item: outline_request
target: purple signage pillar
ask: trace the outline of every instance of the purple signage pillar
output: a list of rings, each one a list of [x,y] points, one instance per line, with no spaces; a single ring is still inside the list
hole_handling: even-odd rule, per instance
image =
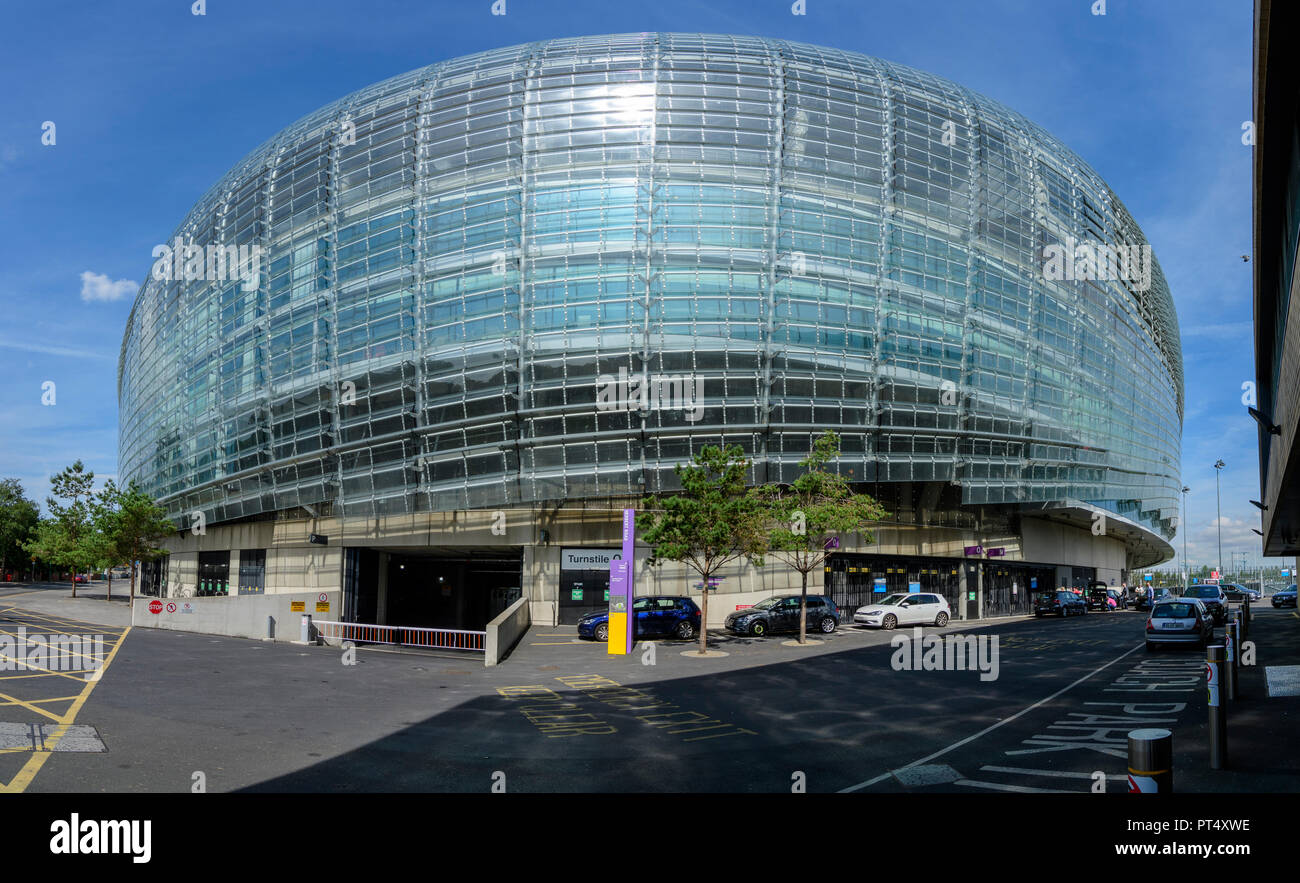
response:
[[[633,609],[634,590],[635,509],[624,509],[623,515],[622,550],[620,558],[613,559],[610,564],[610,582],[607,653],[617,655],[631,653],[634,645],[635,620]]]

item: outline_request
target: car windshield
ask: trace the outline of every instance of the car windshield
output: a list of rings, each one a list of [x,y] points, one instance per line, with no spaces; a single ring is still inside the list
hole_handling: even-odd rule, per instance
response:
[[[1188,597],[1203,598],[1217,598],[1219,595],[1219,587],[1202,586],[1200,587],[1193,587],[1185,593]]]
[[[1194,617],[1196,608],[1193,604],[1187,603],[1170,603],[1157,606],[1152,613],[1152,618],[1187,618]]]
[[[906,594],[893,594],[875,603],[888,606],[895,606],[908,597]]]
[[[768,598],[754,605],[754,609],[769,610],[777,606],[781,602],[782,598]]]

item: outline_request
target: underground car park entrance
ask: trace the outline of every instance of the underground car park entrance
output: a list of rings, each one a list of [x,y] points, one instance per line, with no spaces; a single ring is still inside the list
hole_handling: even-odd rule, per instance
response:
[[[522,596],[522,548],[442,549],[403,547],[399,548],[350,548],[344,549],[343,618],[345,622],[433,629],[482,631],[489,622]]]

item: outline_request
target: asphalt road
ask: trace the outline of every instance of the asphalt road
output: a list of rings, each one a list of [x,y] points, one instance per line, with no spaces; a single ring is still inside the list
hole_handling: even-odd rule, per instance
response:
[[[816,647],[786,647],[782,637],[715,640],[725,658],[691,658],[694,643],[660,642],[626,657],[609,656],[604,645],[576,640],[571,627],[531,630],[504,665],[486,670],[478,657],[440,657],[366,650],[346,655],[335,649],[120,627],[98,629],[92,622],[27,610],[0,590],[0,633],[64,630],[103,635],[107,664],[99,674],[0,672],[0,732],[10,739],[0,751],[0,781],[8,790],[140,792],[166,791],[483,792],[502,787],[512,792],[737,792],[1056,791],[1125,790],[1125,732],[1143,724],[1173,728],[1179,781],[1188,790],[1300,791],[1300,776],[1262,748],[1294,726],[1297,699],[1265,699],[1255,684],[1250,750],[1233,776],[1192,773],[1203,761],[1206,711],[1202,655],[1195,651],[1144,651],[1142,614],[1129,612],[924,629],[925,635],[982,637],[986,662],[996,644],[997,668],[958,670],[925,670],[924,656],[907,654],[922,670],[896,670],[904,651],[889,642],[914,633],[841,630]],[[1295,613],[1257,608],[1255,636],[1262,655],[1297,662]],[[42,724],[24,747],[21,725]]]

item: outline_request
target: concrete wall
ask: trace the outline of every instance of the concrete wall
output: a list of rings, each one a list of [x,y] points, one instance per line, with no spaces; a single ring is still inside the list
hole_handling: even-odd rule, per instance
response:
[[[187,534],[170,541],[169,588],[173,598],[191,598],[197,583],[198,552],[231,548],[232,591],[237,580],[238,548],[267,549],[266,595],[273,610],[287,614],[287,596],[311,600],[322,590],[335,599],[329,618],[337,618],[337,597],[342,587],[343,547],[362,546],[378,549],[421,548],[522,549],[522,592],[533,624],[552,626],[558,621],[561,549],[568,547],[617,549],[621,544],[621,500],[598,504],[410,514],[377,518],[315,518],[226,526],[212,524],[202,536]],[[880,525],[869,544],[856,535],[842,538],[841,552],[962,559],[965,545],[1005,548],[1005,561],[1095,567],[1099,578],[1118,586],[1127,559],[1122,539],[1093,536],[1090,531],[1031,517],[1020,518],[1020,531]],[[773,556],[762,569],[738,561],[720,571],[721,587],[710,594],[707,627],[720,627],[728,613],[774,594],[799,591],[800,575]],[[634,577],[636,594],[699,596],[698,576],[686,566],[669,562],[650,568],[648,547],[636,550]],[[820,593],[824,587],[821,567],[809,574],[809,592]],[[310,545],[308,535],[314,533],[328,536],[328,545]],[[259,638],[264,631],[265,613],[261,624],[251,623]]]
[[[328,610],[317,611],[320,592],[312,592],[259,595],[182,598],[175,600],[138,597],[132,607],[132,626],[259,639],[273,638],[277,641],[298,641],[300,636],[302,612],[292,611],[292,602],[302,602],[305,612],[317,619],[334,620],[338,618],[340,592],[326,592]],[[155,614],[148,607],[156,599],[164,605],[163,611]],[[268,628],[268,617],[274,621],[273,635]]]
[[[1122,540],[1113,537],[1093,535],[1090,531],[1040,519],[1025,518],[1020,521],[1023,540],[1023,560],[1053,564],[1097,568],[1097,578],[1118,587],[1122,572],[1126,566],[1126,549]],[[1070,584],[1067,578],[1062,584]]]
[[[530,626],[530,603],[526,597],[522,597],[486,625],[485,654],[485,666],[495,666],[508,654]]]

